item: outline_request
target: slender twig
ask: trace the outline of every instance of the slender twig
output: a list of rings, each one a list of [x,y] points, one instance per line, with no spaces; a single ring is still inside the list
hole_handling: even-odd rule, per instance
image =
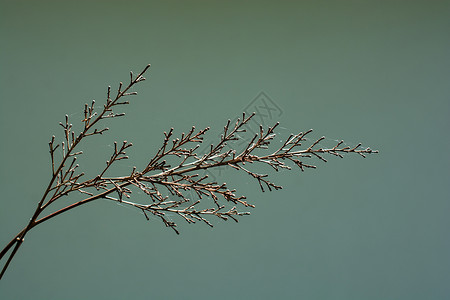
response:
[[[244,115],[233,123],[228,119],[218,142],[210,145],[209,150],[203,154],[196,153],[209,129],[197,130],[193,127],[178,138],[174,138],[174,128],[164,133],[163,143],[157,152],[140,171],[135,167],[125,176],[111,177],[107,175],[112,165],[121,160],[128,158],[125,151],[133,145],[125,140],[120,146],[115,142],[113,152],[102,169],[92,178],[81,181],[85,173],[78,172],[77,156],[84,154],[78,149],[81,142],[88,137],[103,134],[109,128],[99,126],[102,120],[124,116],[124,113],[113,111],[118,107],[130,103],[121,99],[137,93],[131,90],[137,83],[146,79],[142,76],[150,68],[149,64],[136,77],[130,72],[130,82],[125,86],[120,82],[115,97],[108,86],[105,105],[97,112],[94,100],[83,108],[82,131],[76,134],[68,116],[60,124],[63,129],[63,141],[56,145],[54,135],[49,143],[51,162],[51,175],[49,183],[28,223],[6,246],[0,253],[0,260],[8,255],[0,275],[1,279],[22,244],[27,233],[36,226],[70,210],[99,199],[105,199],[133,207],[141,211],[146,219],[155,218],[160,219],[164,225],[179,234],[176,222],[168,219],[167,214],[176,215],[190,224],[200,221],[212,227],[211,217],[238,222],[238,217],[250,214],[246,211],[239,211],[239,207],[255,207],[247,202],[245,196],[237,195],[235,189],[230,189],[226,184],[209,180],[207,175],[201,176],[199,171],[226,167],[230,167],[249,175],[257,181],[262,191],[283,188],[271,181],[268,174],[262,174],[252,171],[252,164],[268,165],[276,171],[284,169],[290,170],[294,166],[298,166],[302,172],[308,168],[317,168],[310,160],[316,159],[326,162],[326,155],[336,156],[342,158],[345,154],[356,153],[364,157],[369,154],[378,152],[367,148],[361,148],[361,143],[354,147],[345,146],[342,140],[331,148],[317,148],[324,137],[319,138],[305,147],[303,144],[311,134],[312,130],[290,135],[275,151],[268,151],[276,135],[275,130],[280,123],[266,129],[261,126],[256,134],[248,140],[244,149],[239,152],[231,146],[234,141],[242,140],[246,132],[245,127],[256,114]],[[83,200],[72,203],[56,211],[50,211],[51,205],[59,199],[76,191],[85,196]],[[148,203],[137,203],[129,200],[134,188],[148,195]],[[170,157],[175,157],[176,162],[171,165],[166,161]],[[56,153],[62,154],[59,165]]]
[[[122,116],[123,114],[114,114],[112,110],[114,106],[123,104],[125,103],[117,101],[126,96],[135,95],[135,92],[127,92],[137,83],[146,79],[142,75],[149,69],[150,65],[147,65],[142,72],[140,72],[134,79],[132,73],[129,84],[122,90],[122,82],[113,101],[110,97],[110,88],[108,88],[108,95],[107,102],[99,114],[94,111],[94,100],[89,110],[85,105],[85,111],[84,128],[82,132],[76,136],[72,130],[72,124],[69,123],[69,117],[65,115],[65,123],[60,123],[64,130],[65,139],[61,144],[62,154],[62,158],[59,165],[55,170],[55,160],[54,153],[59,145],[54,146],[54,136],[49,144],[52,163],[52,175],[49,183],[40,201],[39,201],[35,211],[28,224],[5,248],[0,254],[0,260],[14,244],[15,246],[8,258],[0,274],[0,279],[2,278],[12,259],[15,255],[22,244],[25,236],[27,232],[37,225],[36,221],[39,216],[48,205],[58,199],[62,194],[57,197],[57,192],[64,184],[64,180],[70,172],[73,176],[73,172],[69,171],[62,175],[68,158],[74,155],[74,150],[85,137],[98,134],[102,134],[107,128],[99,129],[94,127],[98,122],[107,117],[111,117]],[[55,195],[45,204],[48,194],[56,187]]]

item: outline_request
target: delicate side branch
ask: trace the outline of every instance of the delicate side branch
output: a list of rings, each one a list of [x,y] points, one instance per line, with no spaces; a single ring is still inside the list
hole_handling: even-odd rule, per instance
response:
[[[10,254],[0,274],[0,280],[12,259],[21,245],[27,232],[37,225],[36,220],[49,205],[64,195],[66,195],[73,191],[80,190],[80,187],[89,186],[89,181],[78,184],[77,182],[84,174],[76,174],[77,165],[75,165],[76,155],[82,155],[81,151],[74,151],[84,138],[105,132],[109,128],[103,128],[99,129],[94,127],[101,121],[106,118],[112,118],[124,115],[123,113],[113,113],[113,107],[125,104],[129,102],[119,100],[127,96],[135,95],[136,93],[129,90],[139,82],[146,80],[143,76],[145,72],[149,69],[150,65],[148,65],[135,77],[130,72],[130,81],[124,89],[122,82],[120,83],[115,97],[111,100],[111,90],[109,86],[108,90],[106,103],[100,112],[95,112],[94,106],[95,102],[93,100],[90,106],[86,104],[84,109],[83,130],[78,134],[75,133],[67,115],[65,117],[65,121],[60,123],[63,129],[64,139],[60,144],[56,145],[54,135],[49,143],[51,162],[51,168],[52,174],[48,185],[40,201],[39,201],[35,211],[28,224],[0,253],[1,260],[14,245],[13,251]],[[57,159],[55,155],[59,147],[62,156],[58,166]],[[67,160],[73,156],[72,160],[67,166]],[[50,192],[53,192],[51,197]]]

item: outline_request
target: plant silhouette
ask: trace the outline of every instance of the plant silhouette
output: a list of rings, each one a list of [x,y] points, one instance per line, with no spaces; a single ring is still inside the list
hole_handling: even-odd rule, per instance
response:
[[[130,104],[125,98],[138,94],[131,88],[145,80],[144,75],[151,66],[147,65],[136,77],[131,71],[129,83],[125,85],[121,82],[115,92],[108,86],[106,102],[97,110],[94,101],[84,106],[81,132],[76,134],[67,114],[60,124],[63,130],[63,140],[56,143],[54,135],[49,142],[49,149],[51,160],[51,178],[45,191],[28,223],[1,251],[0,258],[5,260],[0,276],[1,279],[30,230],[42,223],[82,205],[100,199],[106,199],[130,206],[142,212],[146,219],[157,218],[179,235],[177,224],[166,217],[168,213],[177,215],[188,223],[201,222],[213,227],[211,218],[215,217],[224,220],[232,219],[237,222],[239,217],[250,213],[239,208],[254,208],[253,204],[248,203],[245,196],[237,194],[235,189],[230,188],[224,183],[219,183],[209,179],[207,175],[200,175],[200,171],[223,167],[230,167],[247,174],[256,180],[263,192],[281,189],[282,187],[270,181],[267,174],[261,174],[251,170],[253,164],[268,165],[276,171],[297,167],[302,171],[309,168],[317,168],[312,161],[316,159],[326,162],[326,155],[341,157],[345,154],[354,153],[364,157],[377,151],[361,147],[361,143],[352,148],[347,146],[341,141],[331,148],[320,148],[319,144],[325,137],[318,138],[314,142],[304,145],[312,130],[290,135],[273,150],[269,151],[269,146],[273,142],[276,135],[274,131],[278,124],[265,128],[261,125],[258,132],[245,141],[242,151],[228,147],[235,141],[242,140],[246,132],[245,127],[256,114],[244,115],[235,122],[227,121],[218,142],[209,146],[205,154],[198,154],[197,150],[209,128],[198,130],[193,127],[178,138],[174,137],[173,128],[165,132],[161,147],[142,169],[132,168],[127,174],[117,177],[108,176],[108,170],[119,161],[127,159],[126,150],[133,145],[126,141],[114,144],[114,149],[103,169],[99,170],[98,175],[87,179],[84,173],[79,171],[77,157],[84,153],[79,149],[82,141],[105,133],[109,128],[102,126],[102,120],[121,117],[125,114],[117,111],[121,106]],[[84,196],[82,200],[73,202],[58,210],[51,210],[52,204],[61,198],[74,193],[80,193]],[[132,191],[136,189],[142,191],[149,200],[145,203],[138,203],[131,200]],[[175,164],[167,162],[175,160]]]

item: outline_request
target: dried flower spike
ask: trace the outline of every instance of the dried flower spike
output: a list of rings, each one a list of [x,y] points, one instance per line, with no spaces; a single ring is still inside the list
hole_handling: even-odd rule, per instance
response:
[[[207,153],[201,154],[197,153],[200,144],[204,142],[205,134],[210,127],[198,131],[193,127],[178,138],[174,138],[173,128],[166,132],[161,146],[157,152],[141,170],[135,167],[125,176],[113,177],[107,175],[109,168],[120,160],[127,159],[126,150],[133,145],[125,141],[121,143],[114,142],[114,150],[99,173],[92,178],[81,181],[85,174],[78,171],[77,156],[84,154],[77,147],[83,139],[102,134],[109,129],[101,125],[102,120],[124,116],[124,113],[114,111],[123,105],[130,104],[123,98],[138,94],[130,90],[138,83],[145,80],[144,75],[151,65],[147,65],[136,77],[130,72],[130,82],[125,86],[121,81],[113,97],[111,87],[108,86],[106,100],[100,111],[96,111],[94,99],[90,104],[84,104],[81,132],[76,134],[67,114],[60,125],[63,129],[63,141],[55,144],[55,135],[51,138],[49,145],[51,161],[51,180],[29,222],[6,246],[0,253],[0,260],[9,253],[0,275],[0,280],[23,242],[25,235],[34,227],[56,216],[89,202],[99,199],[106,199],[136,208],[141,211],[146,219],[155,218],[160,219],[165,226],[171,228],[178,234],[177,224],[167,218],[167,214],[177,215],[188,223],[202,222],[212,227],[211,217],[227,220],[231,219],[237,222],[240,216],[249,215],[248,211],[240,211],[238,207],[253,208],[253,204],[248,203],[245,196],[237,194],[235,189],[230,188],[224,183],[220,183],[210,180],[207,175],[201,176],[201,171],[222,167],[230,167],[249,175],[256,180],[263,192],[281,189],[282,187],[272,182],[267,174],[260,174],[252,170],[252,164],[268,165],[276,171],[297,167],[302,171],[308,168],[317,168],[311,161],[317,159],[326,162],[326,154],[342,158],[344,154],[355,153],[364,156],[378,152],[367,148],[361,148],[361,143],[354,147],[343,146],[343,141],[338,142],[334,147],[325,149],[318,147],[324,136],[308,144],[306,137],[311,135],[312,130],[291,135],[273,151],[268,151],[276,136],[275,130],[279,123],[267,128],[259,127],[259,131],[247,142],[242,150],[230,148],[232,142],[242,140],[246,132],[245,127],[256,114],[244,115],[233,123],[229,120],[224,127],[219,141],[215,144],[211,144]],[[72,203],[56,211],[51,211],[51,203],[74,192],[78,192],[85,196],[83,200]],[[147,197],[145,204],[131,201],[133,188],[142,191]],[[175,158],[176,163],[168,164],[168,158]]]

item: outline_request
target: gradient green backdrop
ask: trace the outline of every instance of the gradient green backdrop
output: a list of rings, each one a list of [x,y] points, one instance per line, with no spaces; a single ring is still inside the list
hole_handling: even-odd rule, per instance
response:
[[[341,138],[353,145],[359,142],[380,150],[380,154],[365,159],[355,156],[318,163],[319,169],[302,173],[298,170],[273,175],[273,179],[285,187],[280,192],[260,193],[257,183],[246,177],[235,180],[235,172],[226,172],[218,179],[232,183],[258,207],[238,224],[214,220],[215,228],[178,222],[182,233],[179,237],[156,220],[148,222],[138,212],[101,200],[44,223],[31,232],[0,285],[0,299],[410,299],[450,299],[450,195],[449,191],[450,149],[450,1],[365,1],[0,1],[0,167],[0,244],[4,244],[25,225],[49,179],[48,140],[57,132],[66,112],[76,124],[85,101],[104,99],[106,86],[128,78],[128,70],[140,71],[148,62],[152,64],[148,79],[137,88],[139,95],[126,110],[127,118],[111,122],[109,134],[85,144],[84,168],[89,170],[108,159],[113,141],[133,141],[132,158],[121,166],[126,173],[132,165],[141,166],[160,144],[163,131],[173,126],[180,132],[193,125],[221,128],[227,119],[235,117],[263,90],[284,110],[280,118],[283,135],[314,127],[315,137],[328,136],[327,144]]]

